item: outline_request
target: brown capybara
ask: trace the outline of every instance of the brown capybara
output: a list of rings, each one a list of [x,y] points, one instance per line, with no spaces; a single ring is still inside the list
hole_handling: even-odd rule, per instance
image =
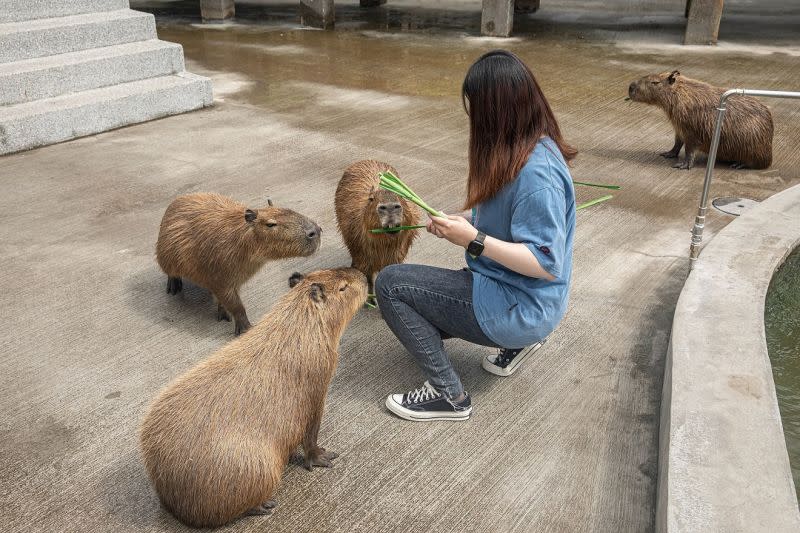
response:
[[[352,164],[345,170],[335,193],[335,209],[338,226],[344,242],[352,258],[352,266],[365,274],[369,284],[369,292],[373,293],[374,280],[379,271],[388,265],[403,262],[418,232],[412,230],[378,234],[370,233],[371,229],[416,225],[420,223],[420,210],[416,205],[392,192],[380,188],[380,173],[388,170],[397,175],[397,171],[388,164],[373,160],[363,160]]]
[[[176,379],[161,392],[149,409],[141,425],[140,440],[144,465],[163,505],[181,521],[195,527],[219,526],[245,514],[268,514],[275,503],[271,501],[289,458],[298,445],[303,445],[306,468],[330,465],[336,454],[319,447],[317,437],[328,387],[337,365],[339,341],[345,328],[363,303],[367,295],[366,278],[352,267],[314,272],[306,276],[296,273],[290,279],[291,290],[252,328]]]
[[[322,230],[314,221],[292,210],[276,207],[268,200],[268,206],[260,209],[248,209],[245,205],[216,193],[194,193],[178,197],[169,205],[162,219],[156,250],[158,263],[168,277],[167,292],[174,295],[182,290],[182,277],[211,291],[218,304],[217,320],[229,320],[233,317],[237,335],[248,329],[250,324],[239,295],[239,288],[259,270],[267,260],[311,255],[319,248]]]
[[[675,142],[672,149],[659,154],[667,158],[678,158],[681,147],[685,146],[685,160],[674,164],[676,168],[691,169],[699,152],[708,153],[712,139],[719,101],[726,89],[712,86],[701,81],[685,77],[676,70],[643,77],[631,83],[628,89],[630,100],[658,106],[665,111],[675,131]],[[717,155],[717,161],[732,162],[736,168],[747,167],[755,169],[763,169],[770,166],[772,159],[773,121],[769,109],[754,97],[735,95],[728,98]]]

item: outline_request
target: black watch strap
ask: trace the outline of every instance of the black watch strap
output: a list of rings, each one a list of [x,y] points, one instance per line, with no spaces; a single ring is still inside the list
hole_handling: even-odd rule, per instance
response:
[[[467,248],[467,251],[472,258],[475,259],[483,253],[484,247],[484,241],[487,235],[479,230],[476,238],[470,242]]]

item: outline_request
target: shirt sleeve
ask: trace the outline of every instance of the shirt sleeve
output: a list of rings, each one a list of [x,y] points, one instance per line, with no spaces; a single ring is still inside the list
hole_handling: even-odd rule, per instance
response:
[[[525,244],[535,256],[543,269],[555,277],[560,277],[566,252],[565,248],[566,238],[566,199],[563,191],[552,187],[547,187],[531,193],[524,197],[514,206],[511,221],[511,234],[513,242]]]

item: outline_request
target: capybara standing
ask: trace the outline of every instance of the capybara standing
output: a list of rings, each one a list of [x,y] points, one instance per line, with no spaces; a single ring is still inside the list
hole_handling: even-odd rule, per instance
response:
[[[162,219],[156,250],[158,263],[168,277],[167,292],[175,295],[182,290],[182,277],[211,291],[218,304],[217,320],[229,320],[233,317],[237,335],[249,328],[250,324],[238,292],[240,287],[258,271],[267,260],[312,255],[320,246],[321,228],[309,218],[289,209],[274,207],[270,200],[267,207],[253,210],[240,203],[221,195],[212,193],[195,193],[178,197],[168,207]]]
[[[396,170],[388,164],[373,160],[363,160],[352,164],[345,170],[335,193],[335,208],[338,227],[352,258],[352,266],[365,274],[369,284],[369,292],[373,294],[373,281],[378,272],[388,265],[403,262],[417,233],[416,231],[404,231],[376,234],[370,233],[370,229],[415,225],[420,223],[420,210],[416,205],[392,192],[380,188],[380,173],[388,170],[397,175]]]
[[[337,365],[339,341],[345,328],[366,299],[366,280],[362,273],[352,268],[315,271],[307,276],[295,273],[290,280],[291,290],[256,324],[245,334],[237,338],[172,382],[156,399],[145,416],[141,427],[140,440],[144,464],[163,505],[184,523],[197,527],[220,526],[244,514],[268,514],[275,503],[271,501],[291,453],[301,444],[305,454],[305,467],[328,466],[337,455],[318,446],[317,437],[328,387]]]
[[[675,142],[672,150],[659,154],[667,158],[678,158],[681,147],[685,145],[685,160],[674,164],[676,168],[690,169],[698,152],[708,153],[712,139],[719,101],[726,89],[712,86],[703,82],[683,76],[676,70],[643,77],[631,83],[628,92],[631,100],[654,105],[664,109],[675,131]],[[761,169],[769,167],[772,160],[773,121],[769,109],[755,98],[741,95],[734,95],[728,98],[716,160],[731,162],[737,167],[747,167]]]

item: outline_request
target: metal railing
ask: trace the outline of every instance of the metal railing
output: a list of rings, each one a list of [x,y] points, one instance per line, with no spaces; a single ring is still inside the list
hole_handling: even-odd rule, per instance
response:
[[[793,98],[800,99],[800,92],[741,89],[730,89],[721,96],[717,110],[717,114],[712,141],[709,150],[704,183],[700,203],[693,228],[690,249],[690,268],[693,268],[699,255],[702,239],[710,187],[723,122],[728,98],[733,95],[743,95],[779,98]]]

